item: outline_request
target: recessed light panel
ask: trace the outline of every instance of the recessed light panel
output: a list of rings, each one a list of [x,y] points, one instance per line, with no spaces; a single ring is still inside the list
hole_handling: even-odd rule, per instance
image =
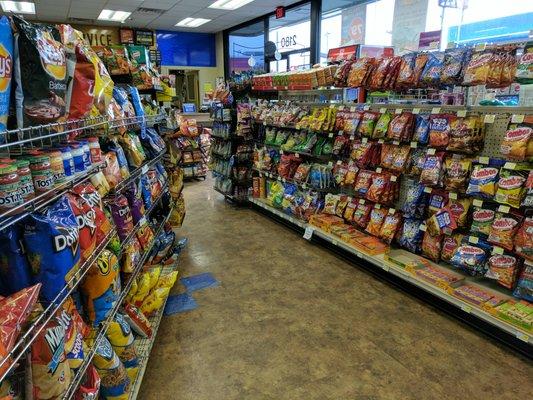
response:
[[[228,10],[234,10],[243,6],[255,0],[218,0],[209,6],[209,8]]]
[[[12,1],[0,1],[0,4],[4,12],[11,12],[17,14],[35,14],[35,4],[32,2],[28,2],[22,1],[18,2]]]
[[[175,26],[186,27],[192,28],[200,26],[210,21],[211,21],[211,19],[197,18],[188,17],[178,22]]]
[[[120,22],[124,22],[131,14],[131,12],[116,10],[103,9],[98,17],[98,20],[102,20]]]

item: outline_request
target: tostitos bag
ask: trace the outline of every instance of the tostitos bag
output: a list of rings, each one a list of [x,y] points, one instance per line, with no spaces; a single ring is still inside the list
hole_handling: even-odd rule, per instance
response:
[[[122,314],[118,313],[110,324],[107,333],[107,337],[114,350],[126,368],[129,377],[133,382],[137,375],[139,367],[139,362],[135,348],[134,341],[134,337],[130,326]]]
[[[96,346],[96,352],[93,361],[101,380],[100,397],[106,400],[128,400],[131,381],[123,364],[113,349],[109,341],[103,336]]]

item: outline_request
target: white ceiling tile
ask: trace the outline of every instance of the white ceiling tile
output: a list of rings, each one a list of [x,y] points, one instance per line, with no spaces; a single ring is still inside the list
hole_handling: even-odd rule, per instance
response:
[[[171,8],[177,4],[179,0],[144,0],[141,5],[141,7],[148,8],[162,9],[167,10]]]
[[[177,3],[176,7],[193,5],[197,6],[198,5],[204,7],[206,7],[212,4],[215,0],[181,0],[181,1]]]

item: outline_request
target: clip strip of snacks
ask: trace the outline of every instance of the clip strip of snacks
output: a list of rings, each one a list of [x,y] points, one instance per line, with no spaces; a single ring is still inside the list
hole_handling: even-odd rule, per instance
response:
[[[225,199],[239,203],[245,202],[248,196],[248,189],[251,183],[252,175],[251,163],[253,152],[253,143],[251,113],[251,106],[246,103],[237,103],[235,108],[226,108],[223,103],[215,103],[213,111],[215,116],[212,131],[213,144],[211,150],[211,168],[215,182],[214,189],[224,195]]]
[[[279,102],[271,103],[260,100],[252,105],[253,134],[256,141],[251,202],[308,230],[328,238],[330,242],[386,269],[393,268],[406,280],[433,292],[508,333],[530,352],[533,341],[532,243],[533,205],[533,109],[523,107],[462,107],[392,104],[386,105],[358,104],[329,106]]]

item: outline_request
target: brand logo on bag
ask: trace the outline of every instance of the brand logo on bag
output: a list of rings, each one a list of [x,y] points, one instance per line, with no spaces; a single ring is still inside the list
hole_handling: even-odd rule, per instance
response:
[[[51,361],[48,365],[48,369],[51,374],[54,374],[62,360],[64,360],[65,329],[63,326],[59,325],[59,326],[52,327],[46,330],[45,336],[45,340],[49,347],[50,351],[52,355]]]
[[[508,140],[515,141],[526,140],[533,133],[533,129],[528,127],[520,127],[522,128],[518,128],[510,130],[506,132],[506,139]]]
[[[12,75],[12,57],[11,55],[4,46],[0,44],[0,92],[5,92],[7,89],[10,83]]]
[[[485,252],[481,249],[477,247],[471,246],[461,246],[458,250],[461,254],[466,255],[470,255],[474,256],[479,255],[483,255]]]
[[[459,215],[463,213],[464,209],[463,205],[459,203],[452,203],[450,206],[450,211],[455,215]]]
[[[487,222],[493,220],[495,213],[494,211],[490,210],[478,210],[480,211],[475,211],[473,214],[473,219],[478,222]]]
[[[93,235],[96,229],[96,225],[95,222],[96,216],[94,210],[90,210],[85,213],[76,216],[78,226],[80,231],[86,227],[90,229],[91,235]]]
[[[498,173],[498,169],[494,168],[480,168],[472,173],[472,178],[479,179],[486,179],[484,178],[490,179],[496,177]]]
[[[49,75],[58,80],[64,80],[66,77],[66,58],[64,50],[59,43],[54,40],[46,34],[39,37],[36,43],[39,53],[42,66]]]
[[[100,257],[97,261],[97,263],[96,263],[101,275],[104,276],[108,275],[111,269],[110,268],[110,257]]]
[[[61,234],[54,236],[53,243],[54,251],[59,252],[69,248],[71,251],[74,258],[78,250],[79,243],[78,228],[57,227],[57,229]]]
[[[509,190],[521,187],[525,180],[525,178],[518,176],[512,176],[508,178],[501,178],[499,181],[498,186],[503,189]]]
[[[509,230],[513,229],[516,225],[517,221],[511,218],[499,218],[493,222],[492,227],[493,229],[504,230]]]
[[[468,67],[469,70],[477,68],[489,62],[492,57],[492,53],[488,53],[484,54],[481,54],[480,56],[472,58],[472,59],[469,64]]]
[[[514,266],[516,262],[515,258],[510,256],[504,255],[497,255],[490,258],[490,263],[495,266],[502,268],[508,268]]]
[[[521,64],[525,64],[524,63],[528,64],[533,63],[533,53],[524,53],[521,58],[520,61]]]

